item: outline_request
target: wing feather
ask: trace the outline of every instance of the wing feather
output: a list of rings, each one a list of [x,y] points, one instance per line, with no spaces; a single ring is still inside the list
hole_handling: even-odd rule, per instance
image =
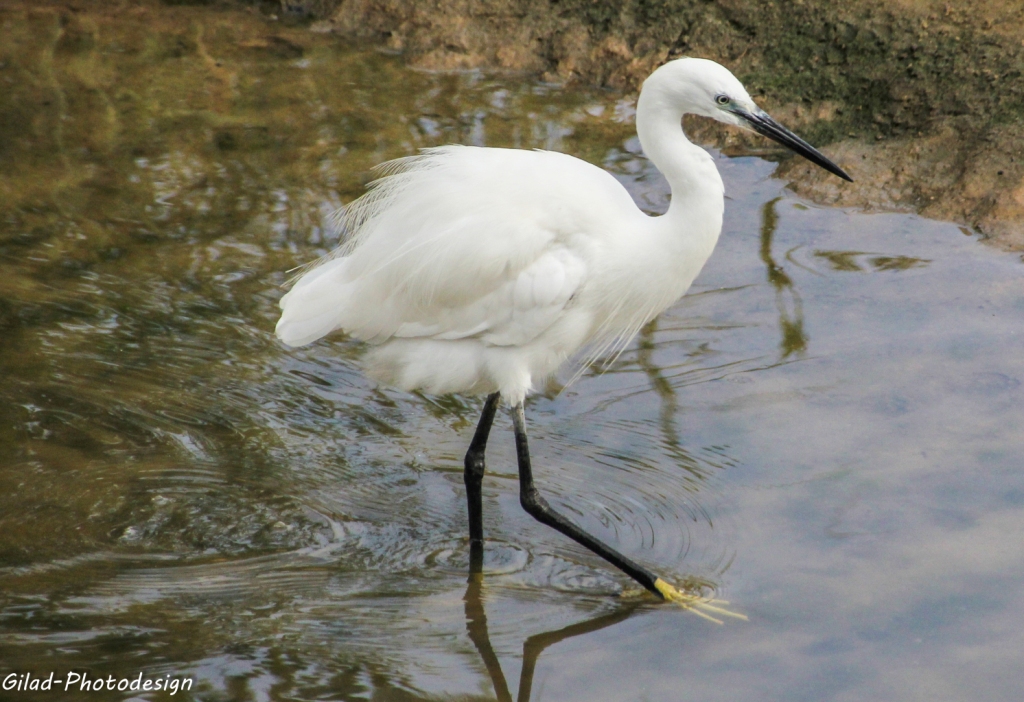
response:
[[[574,210],[565,190],[582,186],[607,191],[605,200],[630,197],[609,175],[595,167],[559,153],[449,146],[385,164],[380,178],[363,197],[348,206],[340,216],[347,242],[304,274],[281,300],[282,315],[277,328],[278,336],[291,345],[304,345],[339,328],[362,340],[379,343],[393,337],[445,339],[479,338],[484,343],[502,346],[526,343],[552,325],[586,281],[589,238],[580,236],[600,228],[602,213]]]

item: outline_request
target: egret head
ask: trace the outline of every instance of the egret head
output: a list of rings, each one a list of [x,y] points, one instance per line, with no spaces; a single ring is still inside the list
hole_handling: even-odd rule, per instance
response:
[[[852,178],[830,160],[801,138],[777,122],[754,103],[745,88],[727,68],[709,60],[685,57],[666,64],[651,74],[647,82],[654,82],[663,99],[671,102],[674,108],[684,114],[688,113],[700,115],[756,132],[777,142],[841,178],[852,182]]]

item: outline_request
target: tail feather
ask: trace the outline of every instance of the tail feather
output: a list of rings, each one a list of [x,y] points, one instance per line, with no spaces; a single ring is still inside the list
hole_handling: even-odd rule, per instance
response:
[[[276,327],[276,334],[285,344],[295,347],[310,343],[343,326],[343,318],[346,310],[349,284],[346,274],[347,259],[340,258],[328,261],[305,274],[279,302],[282,313]]]

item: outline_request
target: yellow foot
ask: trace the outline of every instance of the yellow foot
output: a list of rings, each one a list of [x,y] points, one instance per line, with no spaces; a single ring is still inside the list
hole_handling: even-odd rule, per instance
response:
[[[721,617],[729,617],[747,621],[748,619],[745,615],[726,609],[721,605],[729,605],[727,601],[708,598],[683,592],[659,578],[655,582],[655,586],[662,595],[666,601],[673,602],[703,618],[718,624],[723,624]]]

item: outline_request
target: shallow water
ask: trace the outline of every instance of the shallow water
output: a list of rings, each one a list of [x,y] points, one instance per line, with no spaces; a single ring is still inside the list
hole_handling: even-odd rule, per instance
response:
[[[374,385],[358,372],[359,345],[340,338],[288,351],[271,334],[286,272],[334,246],[326,214],[360,193],[374,163],[447,141],[565,150],[609,167],[647,210],[664,209],[668,192],[631,137],[630,105],[615,94],[572,92],[512,78],[411,73],[397,60],[247,14],[190,9],[110,14],[1,11],[0,283],[0,677],[12,672],[194,678],[195,689],[174,699],[509,699],[528,687],[533,700],[756,699],[1012,699],[1024,692],[1018,669],[1024,642],[1024,485],[1019,458],[1024,439],[1022,259],[988,249],[955,227],[905,214],[873,215],[816,207],[787,193],[764,159],[716,156],[729,196],[722,242],[688,296],[659,318],[617,361],[560,391],[557,382],[527,407],[540,488],[578,522],[667,578],[728,600],[750,620],[714,624],[645,597],[618,597],[629,581],[519,509],[511,432],[502,416],[492,437],[484,489],[486,573],[469,580],[461,460],[481,405],[478,398],[414,396]],[[70,692],[61,699],[125,698],[126,693]],[[7,691],[2,699],[34,699],[31,693]]]

